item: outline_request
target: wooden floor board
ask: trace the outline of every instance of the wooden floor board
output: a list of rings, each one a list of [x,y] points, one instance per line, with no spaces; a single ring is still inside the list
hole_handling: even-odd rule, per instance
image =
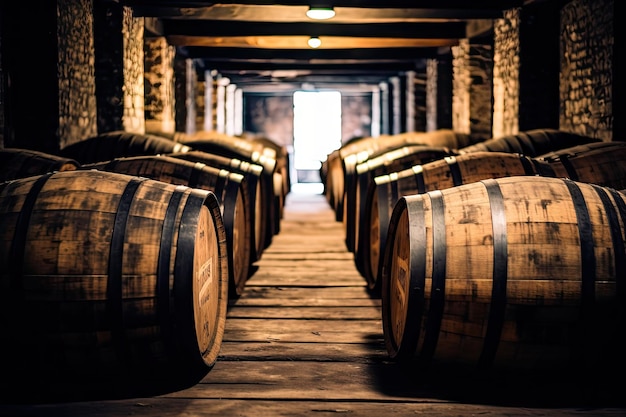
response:
[[[475,372],[445,367],[425,369],[398,365],[388,358],[382,327],[381,300],[368,294],[365,280],[356,270],[353,255],[346,250],[344,225],[337,221],[324,195],[290,193],[287,197],[280,229],[255,265],[243,292],[238,298],[230,300],[222,346],[216,365],[195,385],[162,392],[128,397],[90,398],[79,400],[57,400],[40,403],[14,402],[6,397],[0,407],[0,417],[64,416],[69,417],[111,417],[115,416],[158,417],[214,416],[225,417],[322,417],[344,415],[364,417],[428,416],[437,417],[462,416],[579,416],[610,417],[626,415],[623,375],[615,375],[618,381],[569,379],[563,375],[533,375],[515,376]]]

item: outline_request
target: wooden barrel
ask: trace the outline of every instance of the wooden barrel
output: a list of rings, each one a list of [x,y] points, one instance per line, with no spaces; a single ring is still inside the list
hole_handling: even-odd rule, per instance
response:
[[[601,366],[609,366],[622,357],[621,344],[624,322],[626,262],[624,237],[626,232],[626,196],[610,188],[558,178],[517,176],[480,181],[455,187],[402,197],[395,207],[390,221],[388,243],[384,255],[382,271],[382,312],[384,337],[389,356],[395,360],[422,364],[445,363],[472,367],[513,370],[544,370]]]
[[[405,132],[393,135],[395,137],[402,139],[407,143],[422,143],[427,146],[447,148],[454,151],[481,142],[481,139],[473,135],[459,132],[449,129],[439,129],[427,132]]]
[[[180,132],[176,131],[172,132],[167,132],[160,130],[146,129],[145,134],[162,137],[171,140],[175,142],[183,142],[188,140],[188,135],[184,132]]]
[[[32,176],[39,175],[54,171],[64,171],[77,169],[80,164],[76,160],[33,150],[17,148],[2,148],[0,151],[0,181],[4,181]]]
[[[586,182],[618,189],[626,189],[626,142],[595,142],[567,148],[541,155],[535,159],[546,164],[546,168],[552,171],[551,176],[569,178],[575,181]]]
[[[343,221],[346,214],[353,212],[352,207],[345,207],[351,202],[342,200],[354,194],[355,184],[355,166],[375,155],[379,155],[384,152],[410,145],[421,145],[437,147],[446,147],[452,149],[459,145],[472,143],[470,135],[462,134],[446,128],[429,132],[415,132],[393,135],[384,135],[376,137],[361,138],[343,146],[339,150],[339,158],[342,165],[341,176],[334,181],[335,195],[341,200],[336,203],[336,221]]]
[[[276,173],[276,160],[272,155],[272,151],[267,148],[261,148],[252,142],[234,137],[209,134],[201,132],[192,137],[201,139],[190,140],[184,143],[193,150],[200,151],[229,158],[240,159],[250,162],[263,167],[261,178],[263,184],[262,189],[264,193],[265,207],[267,211],[265,218],[269,220],[269,230],[273,233],[269,233],[265,236],[264,248],[267,248],[271,243],[273,236],[279,232],[280,228],[280,208],[277,204],[277,192],[274,185],[276,183],[275,179]]]
[[[555,129],[534,129],[515,134],[494,138],[467,146],[458,150],[459,154],[481,151],[488,151],[518,153],[531,157],[535,157],[550,152],[566,148],[599,141],[598,139]]]
[[[136,176],[140,176],[172,184],[181,185],[208,190],[214,193],[218,199],[226,233],[228,253],[229,291],[231,297],[238,297],[243,291],[250,272],[250,237],[252,222],[249,216],[250,211],[247,191],[241,174],[210,166],[200,162],[196,163],[167,156],[136,156],[138,157],[117,158],[107,162],[83,165],[81,169],[96,169]]]
[[[101,134],[69,145],[60,150],[60,155],[77,160],[82,164],[85,164],[108,161],[116,158],[149,155],[153,155],[183,152],[190,150],[188,146],[163,137],[147,134],[138,134],[121,131],[114,131]]]
[[[267,148],[273,149],[276,161],[276,171],[279,175],[276,176],[275,181],[280,182],[275,186],[279,198],[280,218],[283,218],[284,203],[287,195],[290,191],[291,185],[289,155],[288,151],[286,147],[277,143],[269,138],[261,136],[254,136],[248,139]]]
[[[341,205],[343,197],[343,172],[342,159],[349,151],[350,147],[354,147],[355,144],[363,140],[371,140],[374,138],[357,136],[349,139],[338,149],[333,150],[327,155],[327,159],[323,161],[320,170],[321,179],[324,183],[324,193],[329,204],[336,214],[336,220],[341,221],[337,213],[342,213],[343,209]]]
[[[251,239],[250,263],[253,263],[260,259],[265,247],[266,235],[274,232],[268,228],[272,220],[267,219],[269,208],[266,207],[267,203],[264,197],[269,192],[263,189],[268,185],[261,180],[263,168],[259,165],[240,159],[234,158],[230,158],[201,151],[191,151],[179,153],[168,154],[169,157],[200,163],[238,173],[243,175],[245,187],[248,193],[248,198],[250,213],[250,217],[252,224],[250,241]]]
[[[391,213],[398,200],[404,196],[453,187],[485,179],[525,175],[537,175],[544,169],[542,164],[536,162],[531,158],[515,153],[479,151],[474,153],[447,156],[438,160],[413,166],[396,172],[392,172],[375,177],[366,192],[361,225],[363,232],[360,236],[364,250],[362,254],[362,272],[373,295],[378,295],[380,291],[380,261],[387,239],[387,234]]]
[[[428,163],[455,154],[451,149],[444,147],[438,147],[427,145],[408,145],[373,155],[368,159],[355,167],[355,180],[356,186],[354,196],[346,197],[347,201],[354,199],[353,203],[347,205],[354,210],[344,215],[344,222],[347,247],[352,248],[357,269],[363,274],[363,251],[369,250],[361,235],[368,232],[369,222],[365,225],[361,224],[363,222],[367,191],[373,182],[375,177],[391,172],[398,171],[411,166]]]
[[[335,213],[335,218],[338,222],[338,213],[342,212],[343,208],[341,208],[343,188],[343,169],[339,150],[333,150],[328,156],[326,160],[322,162],[322,167],[321,177],[324,182],[324,194],[328,203]]]
[[[50,371],[55,379],[66,378],[75,383],[106,379],[115,384],[131,376],[145,382],[158,378],[196,384],[212,367],[217,360],[223,337],[228,298],[228,270],[226,238],[218,201],[212,192],[129,175],[93,170],[74,170],[47,174],[0,184],[0,326],[0,352],[16,372],[34,378]]]

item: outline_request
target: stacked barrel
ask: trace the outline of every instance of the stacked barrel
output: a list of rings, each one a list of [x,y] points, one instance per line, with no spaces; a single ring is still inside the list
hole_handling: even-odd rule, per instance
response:
[[[177,135],[177,141],[157,134],[137,134],[112,131],[69,145],[54,156],[24,149],[0,149],[0,231],[0,268],[2,343],[21,375],[48,370],[81,379],[88,375],[147,384],[160,380],[179,386],[197,383],[215,363],[221,346],[228,302],[242,294],[255,264],[278,231],[288,187],[286,152],[267,139],[230,137],[212,132],[202,132],[193,136]]]
[[[586,369],[618,362],[625,320],[626,304],[623,279],[626,275],[626,196],[618,190],[626,189],[626,142],[602,142],[592,138],[545,128],[447,149],[439,158],[418,162],[420,152],[431,151],[425,135],[422,146],[411,150],[416,160],[405,157],[400,147],[386,149],[384,155],[399,157],[396,162],[386,162],[390,169],[376,168],[383,164],[366,148],[354,147],[329,159],[328,178],[337,172],[329,164],[343,165],[343,179],[327,178],[329,193],[338,182],[344,184],[343,196],[327,194],[328,202],[343,203],[344,221],[353,221],[356,231],[352,237],[346,227],[346,244],[373,297],[381,297],[383,329],[387,351],[392,359],[426,366],[443,363],[482,368],[541,370],[578,366]],[[370,178],[349,179],[353,172]],[[359,202],[350,213],[350,199]],[[360,183],[355,192],[350,183]],[[358,160],[354,169],[350,158]]]

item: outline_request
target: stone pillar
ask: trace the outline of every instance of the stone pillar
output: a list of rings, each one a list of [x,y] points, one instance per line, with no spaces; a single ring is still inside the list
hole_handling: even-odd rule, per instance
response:
[[[399,76],[395,76],[389,78],[390,90],[390,103],[391,128],[390,133],[392,135],[401,133],[403,125],[402,122],[402,111],[401,88],[401,84]]]
[[[494,58],[493,81],[493,115],[492,136],[497,137],[516,134],[519,129],[519,100],[520,88],[519,81],[520,61],[519,57],[520,47],[519,33],[520,25],[519,9],[512,9],[505,12],[505,18],[494,21]]]
[[[234,135],[243,135],[243,111],[244,113],[243,104],[243,91],[240,87],[235,90],[235,94],[234,101],[235,99],[234,108]]]
[[[204,98],[205,108],[204,119],[202,123],[202,129],[207,131],[216,130],[217,120],[217,82],[216,78],[219,74],[215,71],[205,71],[205,78],[203,87],[198,86],[199,90],[202,89],[202,95]]]
[[[379,83],[380,91],[380,109],[381,113],[380,120],[381,120],[380,125],[380,134],[385,135],[390,133],[391,120],[390,122],[389,83],[385,82]]]
[[[226,88],[230,82],[228,78],[219,76],[216,82],[216,100],[215,104],[216,116],[216,124],[215,130],[220,133],[226,133]]]
[[[194,68],[194,63],[192,59],[175,59],[174,66],[175,90],[175,131],[190,134],[196,133],[196,103],[195,94],[197,90],[197,86],[198,78]]]
[[[145,133],[143,76],[144,68],[143,38],[144,30],[144,18],[134,18],[131,9],[112,2],[95,2],[94,7],[94,30],[97,119],[97,129],[99,133],[120,130],[136,133]]]
[[[381,132],[381,90],[380,86],[376,87],[372,87],[372,98],[371,125],[371,129],[370,136],[376,137],[380,136]]]
[[[452,68],[452,59],[451,52],[449,49],[447,54],[441,54],[437,59],[431,59],[427,61],[426,76],[426,131],[433,131],[439,129],[452,129],[452,105],[453,101],[452,94],[453,73]]]
[[[174,114],[175,104],[174,87],[174,68],[175,48],[169,45],[165,37],[146,37],[144,41],[144,79],[145,101],[145,123],[147,132],[155,132],[174,133],[175,129]]]
[[[204,72],[199,72],[194,61],[187,60],[187,84],[186,107],[188,112],[186,122],[186,132],[191,134],[204,129],[206,106],[206,84]]]
[[[413,108],[412,115],[407,114],[407,131],[424,132],[426,131],[427,108],[426,101],[426,90],[427,76],[425,66],[424,69],[419,71],[411,71],[412,74],[410,84],[412,85],[413,97],[411,100],[407,100],[407,105],[412,104]],[[407,107],[407,113],[409,113],[409,107]],[[409,121],[411,121],[412,125],[408,125]],[[407,78],[407,85],[409,82],[409,78]]]
[[[416,76],[414,71],[406,71],[405,105],[406,111],[405,131],[412,132],[416,130],[416,120],[415,120],[417,112],[416,107]]]
[[[561,106],[559,128],[563,130],[597,138],[607,141],[616,140],[625,140],[624,136],[613,138],[613,122],[622,118],[617,107],[613,103],[614,97],[613,80],[615,59],[614,52],[620,49],[619,45],[614,45],[614,7],[614,0],[576,0],[563,7],[561,14],[561,44],[563,55],[561,60],[560,99]],[[618,83],[623,74],[615,74]]]
[[[437,118],[438,113],[437,102],[438,104],[437,89],[438,75],[437,60],[433,59],[429,59],[426,63],[426,81],[425,92],[426,98],[425,102],[426,106],[425,113],[426,111],[426,122],[425,131],[433,131],[438,129]]]
[[[228,84],[225,88],[225,133],[228,135],[233,136],[236,134],[235,121],[236,118],[235,113],[235,100],[236,84]]]
[[[458,46],[452,48],[454,60],[453,65],[453,129],[460,133],[471,134],[477,138],[488,139],[492,136],[492,116],[493,112],[492,97],[493,49],[491,45],[472,43],[467,39],[460,41]]]

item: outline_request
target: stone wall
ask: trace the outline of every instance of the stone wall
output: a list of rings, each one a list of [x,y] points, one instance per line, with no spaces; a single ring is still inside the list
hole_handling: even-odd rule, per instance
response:
[[[192,59],[182,59],[176,58],[174,62],[175,105],[175,131],[190,134],[194,133],[196,130],[195,120],[196,116],[196,105],[195,101],[198,78]]]
[[[372,93],[352,93],[350,94],[342,94],[341,100],[342,122],[342,144],[355,137],[366,137],[371,135],[372,111]]]
[[[73,1],[69,0],[59,0],[57,4],[57,16],[58,60],[57,67],[58,89],[59,93],[58,97],[59,107],[58,112],[59,124],[58,128],[59,146],[63,147],[80,140],[97,134],[95,88],[95,66],[92,1],[88,0]]]
[[[470,47],[469,40],[465,39],[460,41],[459,45],[452,48],[453,62],[452,60],[453,70],[453,77],[452,126],[453,130],[459,133],[467,134],[471,134],[470,113],[470,103],[471,73],[469,65],[469,59]]]
[[[144,34],[144,18],[134,18],[130,10],[125,9],[123,16],[124,70],[123,83],[124,81],[123,94],[124,101],[123,126],[125,131],[136,133],[144,133],[146,129],[144,111],[145,102],[144,79],[144,46],[143,42]]]
[[[425,122],[424,131],[428,132],[440,129],[452,129],[452,93],[453,77],[451,52],[442,54],[436,59],[429,59],[426,64],[425,95],[425,101],[424,114]]]
[[[146,131],[161,131],[167,133],[174,133],[175,129],[174,78],[174,70],[175,48],[167,43],[167,38],[160,37],[144,37],[144,89],[145,99],[144,104]]]
[[[560,106],[560,129],[609,141],[613,140],[613,114],[616,109],[613,105],[613,76],[614,26],[614,0],[576,0],[564,7],[561,13],[561,46],[563,53],[561,63]]]
[[[406,129],[410,131],[422,132],[426,131],[426,123],[427,114],[426,110],[427,106],[426,102],[427,98],[426,90],[427,78],[426,70],[423,71],[415,72],[412,82],[407,88],[412,88],[412,104],[414,107],[414,113],[411,117],[414,124]]]
[[[95,60],[97,115],[98,133],[121,130],[137,133],[143,133],[145,129],[143,110],[144,93],[143,86],[143,19],[134,19],[131,9],[112,2],[96,2],[94,9],[94,28]]]
[[[262,136],[272,140],[282,146],[289,147],[293,147],[293,96],[289,94],[270,95],[264,94],[249,93],[244,95],[244,132]]]
[[[176,98],[177,117],[180,112],[186,116],[184,119],[180,116],[180,125],[177,119],[177,131],[181,131],[190,134],[195,133],[198,129],[197,123],[199,116],[203,115],[205,111],[205,102],[204,98],[205,88],[204,78],[200,78],[196,69],[194,61],[190,59],[184,60],[185,66],[185,72],[186,77],[181,80],[177,78],[185,87],[185,93],[184,97]],[[201,100],[196,100],[196,92]],[[184,126],[180,129],[178,126]]]
[[[519,113],[519,51],[519,30],[520,22],[519,9],[513,9],[506,12],[503,19],[497,19],[494,24],[493,89],[493,119],[492,136],[497,137],[518,133]]]

